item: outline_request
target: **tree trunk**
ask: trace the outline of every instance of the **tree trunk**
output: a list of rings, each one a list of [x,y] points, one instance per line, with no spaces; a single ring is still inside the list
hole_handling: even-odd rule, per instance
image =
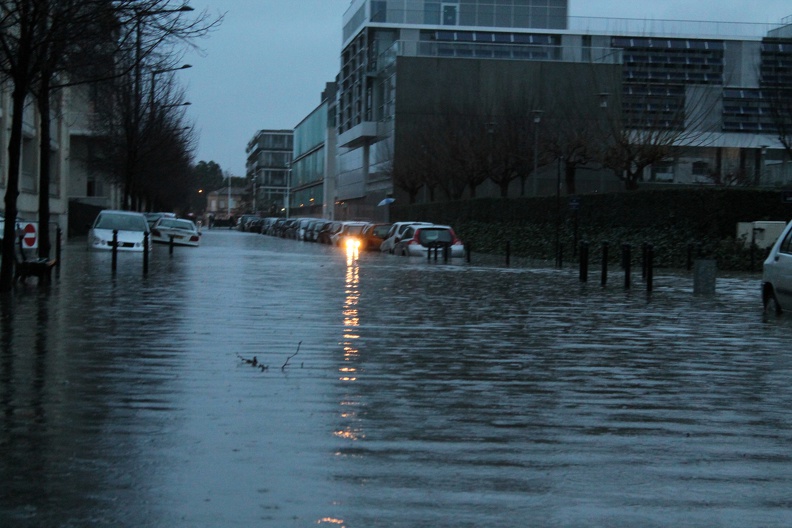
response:
[[[50,147],[51,140],[50,119],[50,93],[49,79],[47,75],[43,75],[38,97],[38,107],[41,122],[39,164],[40,169],[39,178],[39,207],[38,254],[39,258],[48,258],[50,250],[49,223],[50,216],[49,195],[49,190],[51,178]]]
[[[501,198],[508,198],[508,194],[510,181],[506,180],[502,180],[499,182],[500,194]]]
[[[568,195],[576,195],[576,164],[567,162],[565,165],[565,182]]]
[[[19,181],[22,135],[23,116],[25,99],[27,92],[27,85],[22,83],[16,83],[12,95],[12,122],[8,148],[8,173],[5,200],[5,220],[2,250],[2,264],[0,268],[0,292],[7,292],[11,290],[13,285],[13,267],[15,263],[15,258],[17,203],[17,198],[19,194]]]

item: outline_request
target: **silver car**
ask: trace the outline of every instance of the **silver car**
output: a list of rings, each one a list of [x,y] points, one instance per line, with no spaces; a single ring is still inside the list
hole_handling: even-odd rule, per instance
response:
[[[409,226],[420,225],[433,225],[427,222],[405,221],[400,222],[395,222],[391,227],[380,246],[380,251],[383,252],[394,253],[395,246],[401,239],[404,232]]]
[[[762,300],[765,311],[779,314],[784,310],[792,310],[792,222],[790,222],[772,248],[763,266],[762,291]]]
[[[430,250],[437,248],[438,256],[443,255],[443,251],[448,248],[448,256],[452,258],[464,258],[465,250],[464,246],[450,226],[438,225],[419,226],[413,225],[406,228],[401,239],[394,247],[394,253],[398,255],[427,257]]]

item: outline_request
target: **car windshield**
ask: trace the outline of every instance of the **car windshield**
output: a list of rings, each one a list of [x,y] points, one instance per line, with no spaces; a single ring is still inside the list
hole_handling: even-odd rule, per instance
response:
[[[346,233],[350,235],[358,235],[362,233],[363,229],[366,226],[362,225],[354,225],[352,226],[347,226]]]
[[[419,239],[422,245],[425,245],[439,242],[444,243],[451,243],[453,240],[452,236],[449,230],[445,229],[421,229],[419,233]]]
[[[374,228],[373,233],[376,236],[381,238],[386,236],[391,226],[387,225],[382,225],[384,226],[378,226]]]
[[[173,219],[163,219],[158,223],[159,227],[171,228],[176,229],[187,230],[191,231],[195,230],[194,226],[192,222],[187,220]]]
[[[146,231],[148,227],[147,223],[144,217],[135,215],[115,214],[100,214],[95,228],[100,229],[104,229],[124,231]]]

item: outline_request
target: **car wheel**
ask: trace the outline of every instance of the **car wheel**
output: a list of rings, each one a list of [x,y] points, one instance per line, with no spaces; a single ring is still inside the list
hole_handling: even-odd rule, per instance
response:
[[[782,309],[771,287],[765,290],[763,297],[763,302],[764,312],[767,314],[772,314],[779,315],[782,313]]]

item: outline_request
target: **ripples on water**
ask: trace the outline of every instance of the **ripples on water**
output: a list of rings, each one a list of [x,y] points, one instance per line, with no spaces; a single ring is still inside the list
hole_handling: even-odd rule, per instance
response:
[[[792,524],[792,478],[790,404],[789,320],[761,317],[757,277],[720,278],[716,297],[693,297],[689,276],[656,274],[655,292],[649,298],[638,283],[627,293],[615,281],[604,290],[597,284],[579,285],[575,271],[489,268],[366,254],[355,260],[334,249],[252,235],[212,232],[200,249],[169,258],[163,250],[154,255],[149,280],[140,281],[140,269],[126,261],[114,280],[107,280],[109,260],[70,247],[70,264],[48,294],[29,289],[4,302],[2,315],[0,480],[12,483],[0,491],[0,516],[22,526],[303,526],[315,525],[372,526],[787,526]],[[255,356],[270,369],[264,373],[241,364],[237,356]],[[282,368],[300,341],[300,353]]]

